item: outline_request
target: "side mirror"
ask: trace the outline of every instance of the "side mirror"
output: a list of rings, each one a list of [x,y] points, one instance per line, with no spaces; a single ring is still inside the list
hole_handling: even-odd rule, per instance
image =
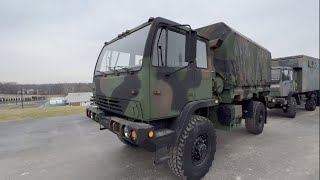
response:
[[[197,32],[191,29],[190,30],[187,34],[186,47],[186,56],[185,61],[191,63],[195,61],[196,57],[197,41]]]

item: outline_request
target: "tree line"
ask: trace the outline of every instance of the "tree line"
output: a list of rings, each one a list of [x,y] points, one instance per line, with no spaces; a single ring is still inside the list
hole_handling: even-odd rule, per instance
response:
[[[33,94],[44,95],[63,94],[65,95],[69,93],[80,92],[88,92],[92,91],[92,83],[65,83],[45,84],[21,84],[14,82],[0,82],[0,94],[15,94],[23,92],[25,94]]]

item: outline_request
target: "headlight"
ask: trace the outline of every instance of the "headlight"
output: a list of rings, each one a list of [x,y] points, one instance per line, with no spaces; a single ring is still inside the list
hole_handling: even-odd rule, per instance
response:
[[[275,99],[271,99],[273,100],[271,101],[275,103],[277,101]]]
[[[124,129],[124,135],[126,138],[130,138],[130,132],[127,126],[125,126]]]

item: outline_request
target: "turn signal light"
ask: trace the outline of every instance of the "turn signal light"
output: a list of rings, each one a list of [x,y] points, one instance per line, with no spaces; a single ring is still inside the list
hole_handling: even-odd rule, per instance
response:
[[[149,131],[148,135],[150,139],[151,138],[154,136],[154,132],[153,131]]]
[[[137,135],[136,131],[133,130],[131,133],[131,137],[134,139],[138,138],[137,137]]]

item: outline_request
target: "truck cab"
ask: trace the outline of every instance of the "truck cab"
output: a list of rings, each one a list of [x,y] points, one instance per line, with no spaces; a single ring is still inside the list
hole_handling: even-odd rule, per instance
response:
[[[296,73],[294,69],[290,67],[272,67],[271,72],[271,82],[270,93],[269,95],[273,97],[279,97],[279,98],[288,96],[289,94],[297,91],[297,84],[294,77],[295,77],[295,73]]]
[[[269,92],[267,107],[271,109],[274,108],[282,109],[286,117],[294,118],[296,115],[296,105],[298,101],[300,104],[300,101],[297,90],[297,84],[295,80],[296,74],[295,70],[293,68],[284,66],[277,66],[271,68],[271,79],[270,94]]]

